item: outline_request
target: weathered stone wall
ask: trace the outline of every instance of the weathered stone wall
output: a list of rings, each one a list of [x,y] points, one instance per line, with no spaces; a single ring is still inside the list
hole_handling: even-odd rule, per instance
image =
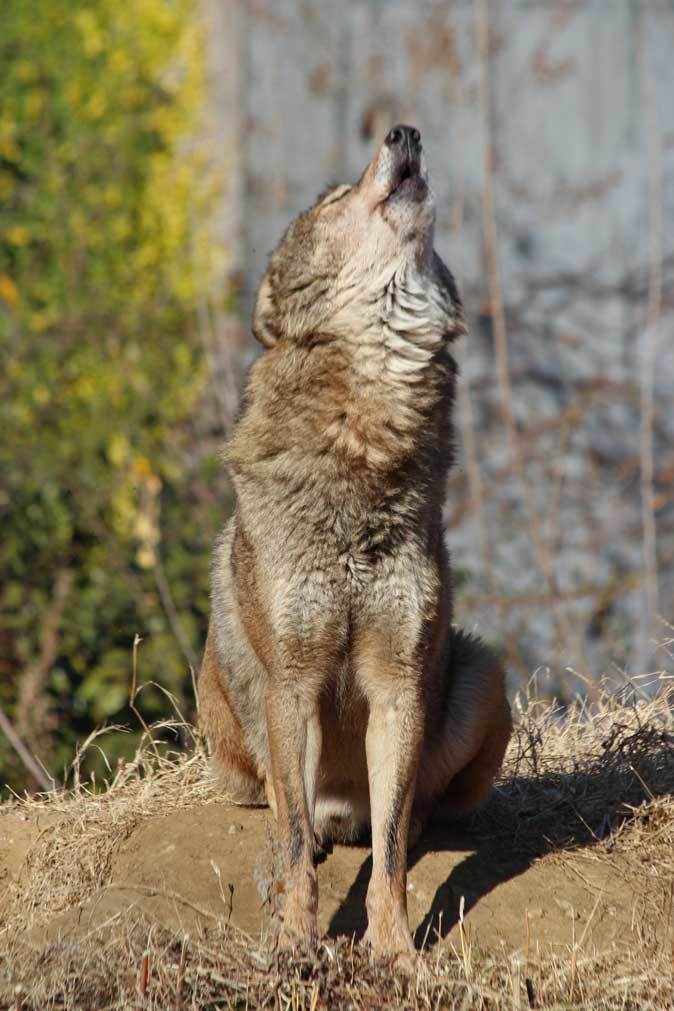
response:
[[[355,179],[371,156],[377,136],[395,121],[409,121],[421,129],[438,205],[437,247],[460,279],[471,331],[459,350],[464,381],[457,413],[463,451],[447,497],[448,537],[458,574],[457,618],[505,647],[514,674],[523,679],[540,665],[551,665],[550,688],[559,688],[564,667],[595,676],[615,663],[632,671],[668,665],[667,651],[652,648],[668,634],[654,612],[672,620],[674,594],[674,3],[663,0],[457,0],[453,2],[370,0],[320,3],[298,0],[254,0],[229,5],[220,31],[238,33],[238,70],[222,59],[220,87],[235,81],[240,99],[236,124],[228,118],[231,140],[237,147],[237,266],[245,280],[242,303],[247,312],[267,256],[287,223],[328,181]],[[656,528],[657,573],[652,570],[652,514]],[[566,677],[563,691],[584,691],[583,682]],[[649,476],[650,433],[655,475]]]

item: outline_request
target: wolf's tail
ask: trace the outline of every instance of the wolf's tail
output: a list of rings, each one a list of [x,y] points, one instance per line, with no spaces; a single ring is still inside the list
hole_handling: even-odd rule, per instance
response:
[[[456,817],[474,810],[487,800],[495,777],[501,766],[512,730],[512,717],[505,690],[505,670],[496,654],[477,637],[459,629],[453,629],[448,676],[448,689],[444,727],[439,739],[429,744],[422,758],[417,788],[421,805],[430,807],[438,817]]]

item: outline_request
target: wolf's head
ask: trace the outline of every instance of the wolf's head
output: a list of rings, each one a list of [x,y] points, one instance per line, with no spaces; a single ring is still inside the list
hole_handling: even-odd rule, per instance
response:
[[[392,128],[359,181],[353,185],[339,185],[322,194],[313,206],[292,222],[272,256],[259,292],[253,318],[253,333],[264,345],[271,346],[280,340],[329,340],[336,337],[355,339],[387,329],[413,342],[428,353],[439,343],[464,331],[460,300],[452,276],[433,249],[435,202],[428,180],[419,131],[403,125]]]

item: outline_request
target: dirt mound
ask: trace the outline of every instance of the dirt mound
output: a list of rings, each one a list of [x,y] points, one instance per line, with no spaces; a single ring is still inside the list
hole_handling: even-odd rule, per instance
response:
[[[584,931],[587,939],[603,949],[631,935],[635,893],[621,870],[583,850],[563,858],[555,853],[532,862],[488,843],[477,848],[469,837],[434,829],[410,857],[408,900],[410,923],[421,945],[426,934],[434,940],[438,932],[455,944],[460,943],[459,914],[461,899],[473,941],[484,948],[501,946],[510,951],[522,948],[533,934],[539,943],[565,946]],[[196,807],[144,819],[113,851],[108,881],[77,905],[31,928],[29,937],[36,946],[49,941],[74,942],[116,916],[141,912],[158,923],[169,923],[187,933],[221,919],[253,936],[270,932],[269,890],[272,883],[271,821],[267,812],[243,809],[212,801]],[[320,930],[328,937],[363,933],[365,925],[365,895],[372,864],[366,847],[336,847],[319,868]],[[35,836],[24,823],[23,844],[31,843]],[[16,869],[20,855],[17,844],[9,855]]]
[[[405,983],[390,968],[373,966],[353,938],[361,937],[365,924],[365,897],[371,866],[368,847],[336,847],[319,868],[321,951],[286,965],[273,956],[271,908],[274,891],[273,825],[268,811],[236,808],[222,799],[208,775],[202,752],[158,761],[151,751],[141,753],[134,765],[121,770],[105,794],[74,793],[5,807],[0,813],[0,998],[30,1007],[127,1006],[141,997],[147,1007],[237,1006],[235,996],[245,992],[249,1008],[269,1004],[269,979],[277,980],[271,1007],[380,1006],[384,992],[399,1006],[532,1006],[649,1007],[671,1007],[672,895],[674,891],[674,726],[667,698],[648,704],[598,706],[594,714],[570,713],[563,721],[549,708],[532,706],[519,723],[501,784],[486,811],[459,828],[432,827],[410,857],[408,901],[411,924],[421,956],[417,982]]]

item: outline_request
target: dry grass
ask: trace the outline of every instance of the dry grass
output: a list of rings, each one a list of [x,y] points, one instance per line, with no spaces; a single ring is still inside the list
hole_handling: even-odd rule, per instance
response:
[[[10,895],[0,927],[0,1002],[11,1008],[276,1008],[281,1009],[368,1008],[534,1008],[661,1009],[674,1007],[672,964],[672,890],[674,886],[674,723],[670,683],[662,677],[654,698],[633,685],[562,713],[548,703],[520,699],[518,725],[494,802],[470,825],[477,839],[487,839],[528,860],[551,853],[588,852],[595,860],[613,862],[645,902],[635,905],[634,922],[639,943],[607,955],[593,951],[583,932],[562,950],[546,951],[532,938],[525,951],[482,951],[471,942],[470,929],[460,929],[460,946],[429,942],[421,955],[415,978],[405,978],[388,965],[373,963],[361,945],[348,938],[327,939],[316,952],[290,960],[277,955],[267,940],[249,937],[210,914],[209,925],[188,938],[172,924],[119,914],[73,944],[35,940],[35,929],[60,912],[75,908],[108,882],[113,850],[143,819],[187,807],[196,808],[215,797],[199,742],[190,754],[158,754],[154,745],[142,748],[134,762],[118,769],[104,793],[78,781],[68,793],[12,803],[11,810],[39,816],[45,827],[29,851],[25,873]]]

